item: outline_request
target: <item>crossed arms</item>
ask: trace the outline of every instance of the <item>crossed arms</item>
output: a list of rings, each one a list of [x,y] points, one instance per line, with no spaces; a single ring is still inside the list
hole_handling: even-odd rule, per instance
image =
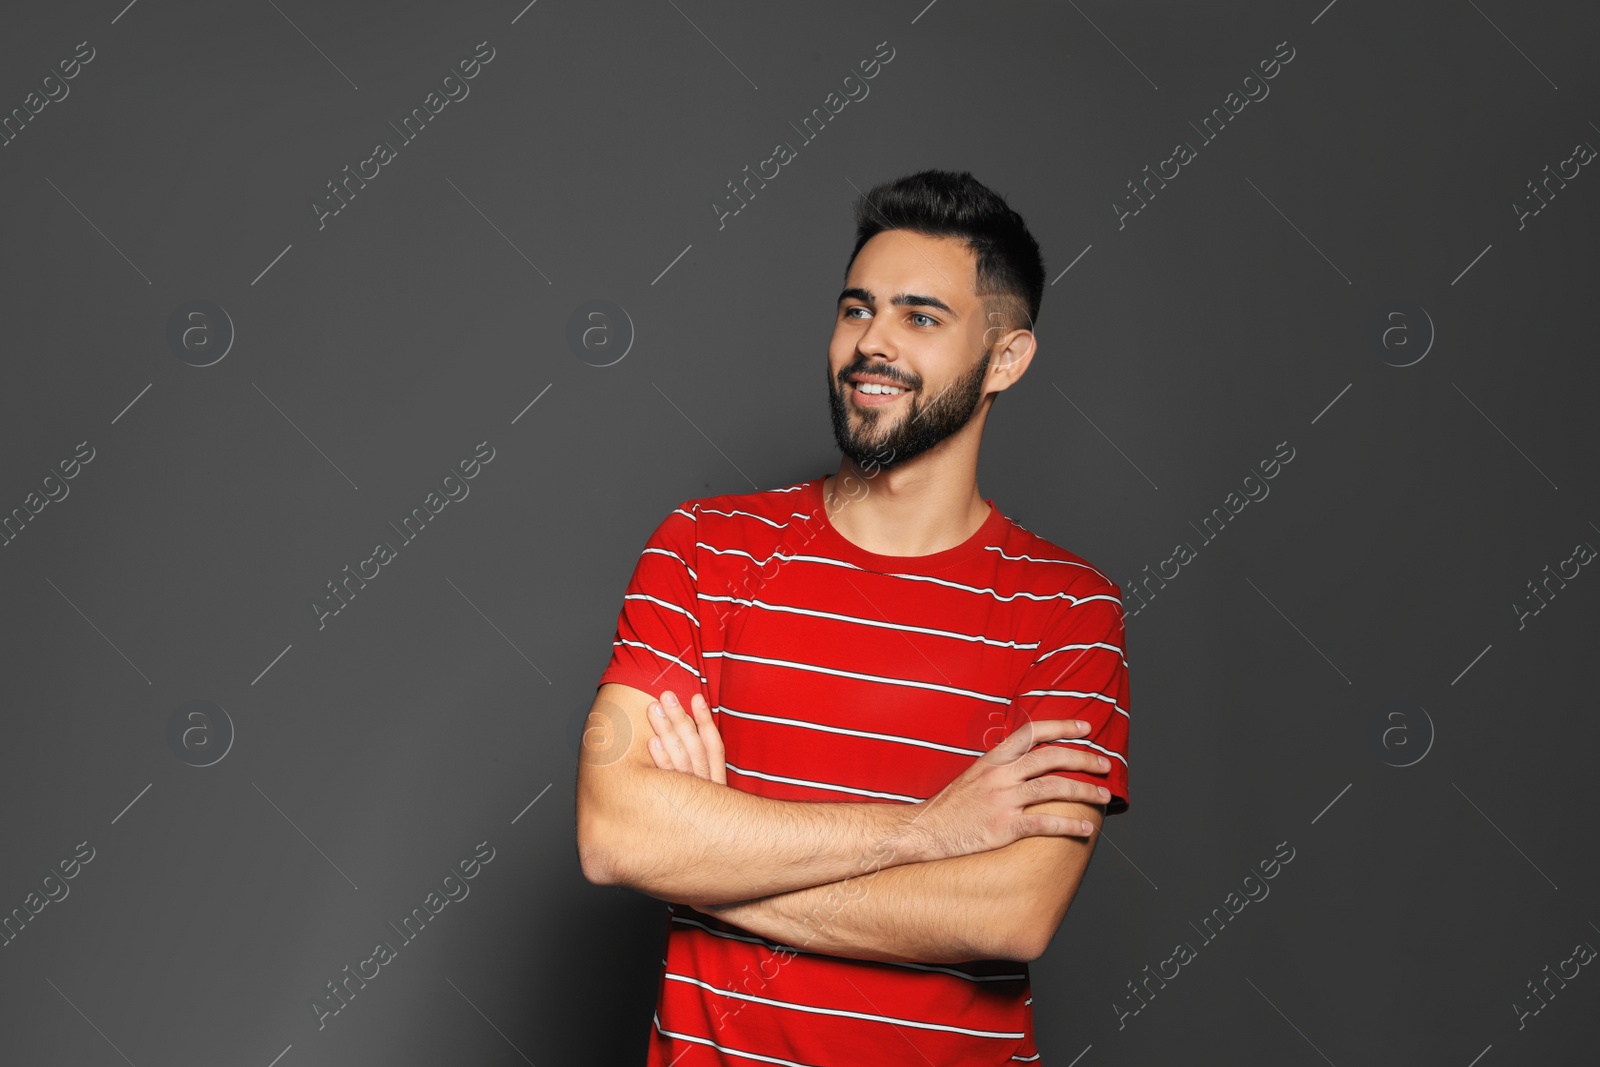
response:
[[[606,683],[597,692],[579,758],[576,843],[584,876],[597,885],[625,885],[660,899],[683,902],[766,938],[826,954],[866,959],[944,963],[980,959],[1032,960],[1044,953],[1081,881],[1101,825],[1106,797],[1102,787],[1047,773],[1061,769],[1105,774],[1109,761],[1087,749],[1039,743],[1087,735],[1090,725],[1073,719],[1029,722],[981,757],[937,795],[916,805],[778,801],[726,787],[720,739],[698,692],[687,710],[664,692],[660,719],[650,716],[651,694],[619,683]]]

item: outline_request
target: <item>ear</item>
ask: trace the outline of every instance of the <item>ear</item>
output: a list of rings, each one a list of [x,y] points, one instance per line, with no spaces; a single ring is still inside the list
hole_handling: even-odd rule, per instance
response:
[[[1011,387],[1027,370],[1037,345],[1036,337],[1031,329],[1011,328],[1004,325],[998,312],[990,312],[991,325],[984,332],[984,342],[991,352],[986,392],[1000,392]]]

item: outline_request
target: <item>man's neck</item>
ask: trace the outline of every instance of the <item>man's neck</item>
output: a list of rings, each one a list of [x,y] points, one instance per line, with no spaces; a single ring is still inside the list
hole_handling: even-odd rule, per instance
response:
[[[844,538],[867,552],[893,556],[923,556],[956,547],[973,535],[988,518],[990,510],[978,490],[976,479],[976,451],[970,455],[926,453],[902,468],[860,468],[848,457],[842,457],[838,472],[824,480],[823,488],[829,521]]]

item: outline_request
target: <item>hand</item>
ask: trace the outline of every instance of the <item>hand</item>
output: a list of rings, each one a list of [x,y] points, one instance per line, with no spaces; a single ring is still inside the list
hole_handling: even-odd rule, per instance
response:
[[[1057,770],[1075,770],[1101,774],[1109,770],[1110,760],[1082,747],[1040,744],[1054,739],[1086,736],[1090,725],[1076,720],[1037,720],[1023,725],[978,759],[936,795],[918,804],[905,832],[914,849],[940,859],[997,849],[1026,836],[1090,837],[1095,830],[1091,822],[1058,814],[1026,811],[1029,806],[1058,800],[1104,805],[1111,795],[1104,787],[1047,774]]]
[[[693,720],[685,711],[669,689],[663,692],[661,700],[651,705],[647,715],[655,733],[648,740],[647,746],[657,768],[689,773],[717,784],[726,785],[724,747],[705,699],[697,692],[692,698]],[[657,708],[664,714],[656,715]]]

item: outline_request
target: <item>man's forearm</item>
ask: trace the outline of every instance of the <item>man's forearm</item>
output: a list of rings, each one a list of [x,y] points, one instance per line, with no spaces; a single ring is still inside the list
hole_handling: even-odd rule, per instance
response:
[[[780,943],[830,955],[876,960],[950,963],[978,959],[1033,960],[1041,954],[1071,905],[1099,837],[1089,841],[1033,836],[987,852],[905,864],[841,882],[705,909],[723,920]],[[1056,814],[1082,814],[1098,828],[1105,816],[1090,806],[1052,800],[1034,807]]]
[[[758,796],[674,771],[615,766],[585,769],[585,773],[627,775],[604,784],[608,791],[587,839],[604,853],[604,882],[628,886],[661,899],[696,905],[742,901],[844,880],[872,869],[924,860],[904,831],[912,816],[908,806],[899,804],[782,801]]]
[[[947,963],[994,958],[1026,959],[1021,910],[1009,889],[1015,880],[1006,848],[982,853],[896,866],[845,880],[704,910],[751,932],[786,945],[825,954],[871,960]]]

